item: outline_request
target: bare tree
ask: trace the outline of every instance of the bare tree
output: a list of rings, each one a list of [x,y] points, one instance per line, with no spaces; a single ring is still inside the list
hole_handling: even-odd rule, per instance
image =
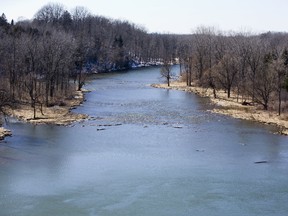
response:
[[[170,86],[171,78],[172,80],[173,76],[171,68],[171,61],[167,60],[164,60],[163,66],[161,68],[161,77],[165,78],[168,86]]]
[[[5,108],[10,107],[14,106],[13,105],[11,96],[8,91],[7,91],[4,89],[0,89],[0,113],[5,114],[6,112]]]
[[[263,44],[261,44],[261,42],[259,38],[255,37],[251,38],[250,38],[249,42],[250,42],[249,46],[247,62],[250,68],[250,70],[249,77],[252,84],[251,88],[253,89],[250,91],[252,96],[252,102],[254,102],[255,98],[256,77],[256,75],[259,71],[261,63],[262,52],[262,48]]]
[[[237,57],[231,52],[227,52],[227,53],[222,59],[218,65],[220,67],[218,71],[218,80],[222,86],[227,92],[227,97],[230,98],[232,88],[236,80],[237,76],[237,75],[239,72],[239,61]]]
[[[182,77],[185,76],[187,86],[191,86],[192,82],[192,74],[193,62],[192,45],[191,41],[182,41],[182,43],[179,48],[179,54],[180,66],[180,70]]]
[[[196,64],[195,66],[197,70],[197,79],[200,80],[202,79],[202,76],[206,68],[205,64],[207,60],[206,61],[207,53],[207,44],[205,38],[207,32],[203,28],[197,29],[195,36],[194,37],[195,50]]]
[[[218,40],[221,36],[222,35],[216,35],[216,30],[212,27],[199,27],[196,36],[196,44],[199,43],[196,47],[196,67],[198,71],[198,79],[200,83],[200,85],[214,89],[213,90],[213,94],[215,99],[217,97],[216,92],[217,85],[216,80],[215,71],[214,73],[213,68],[217,61],[216,49],[218,44],[220,44]]]
[[[278,114],[281,115],[282,97],[282,91],[285,85],[285,80],[287,76],[288,58],[288,50],[285,48],[282,53],[282,55],[277,58],[273,59],[272,65],[272,69],[275,70],[277,76],[276,79],[277,79],[275,87],[278,95]]]
[[[248,58],[248,47],[247,42],[249,35],[248,33],[240,33],[232,37],[236,56],[238,56],[239,65],[239,71],[237,75],[237,83],[236,81],[237,89],[237,101],[239,100],[240,92],[242,95],[242,101],[243,103],[243,99],[247,94],[246,90],[248,85],[247,81],[248,77],[247,73],[248,69],[248,62],[247,64]]]
[[[71,13],[74,27],[74,31],[76,32],[77,37],[81,37],[81,40],[83,40],[86,32],[92,33],[90,27],[87,32],[87,28],[85,32],[84,30],[87,26],[87,22],[86,22],[88,17],[90,16],[90,12],[86,8],[81,6],[78,6],[74,8]]]
[[[71,67],[73,60],[72,56],[74,49],[74,42],[70,35],[67,35],[66,33],[53,30],[45,32],[44,36],[41,42],[41,53],[42,71],[43,71],[42,75],[45,80],[45,102],[47,107],[49,104],[49,99],[53,98],[56,90],[58,89],[58,84],[62,83],[61,79],[69,78],[64,74],[69,73],[68,69]]]
[[[254,88],[255,92],[254,97],[255,101],[260,104],[263,105],[264,110],[268,110],[268,107],[271,95],[275,88],[276,80],[276,75],[275,70],[273,70],[271,66],[272,61],[272,57],[270,52],[263,57],[260,71],[259,69],[255,75],[255,84]]]
[[[60,22],[61,16],[62,18],[65,11],[65,10],[63,5],[58,3],[49,3],[41,8],[34,16],[35,20],[40,23],[44,23],[49,24],[47,23],[54,24]]]

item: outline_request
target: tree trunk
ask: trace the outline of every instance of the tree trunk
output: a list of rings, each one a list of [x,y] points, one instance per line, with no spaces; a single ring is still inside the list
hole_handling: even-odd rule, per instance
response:
[[[186,74],[186,85],[189,86],[189,71],[187,69]]]
[[[189,78],[188,83],[189,81],[188,86],[191,86],[192,80],[192,64],[191,66],[192,62],[193,61],[189,62]]]
[[[34,99],[33,104],[34,104],[33,107],[33,118],[36,119],[36,104]]]
[[[46,83],[45,96],[45,101],[47,108],[49,105],[49,82]]]
[[[229,86],[227,89],[227,97],[230,98],[231,94],[231,88]]]
[[[81,89],[83,85],[81,81],[82,77],[81,79],[82,71],[82,70],[79,71],[78,82],[78,91],[81,91]]]
[[[280,86],[278,93],[278,111],[279,117],[281,114],[281,106],[282,102],[281,97],[281,88]]]
[[[214,89],[213,87],[213,93],[215,100],[217,98],[216,91],[215,87]]]

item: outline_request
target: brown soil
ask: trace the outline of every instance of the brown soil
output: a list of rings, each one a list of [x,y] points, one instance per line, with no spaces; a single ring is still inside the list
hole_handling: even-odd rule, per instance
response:
[[[218,106],[211,111],[213,112],[231,116],[235,118],[250,120],[267,124],[271,124],[275,125],[279,127],[279,134],[288,135],[288,114],[283,114],[280,116],[275,112],[270,111],[266,111],[259,109],[259,107],[250,105],[246,106],[242,105],[242,100],[237,101],[237,95],[233,93],[231,94],[231,98],[227,99],[227,94],[223,91],[217,91],[217,99],[214,98],[212,89],[208,89],[194,86],[188,87],[185,82],[176,81],[170,84],[170,87],[167,86],[167,84],[152,84],[153,87],[159,88],[172,89],[190,92],[194,93],[202,97],[209,97],[212,103],[216,104]]]

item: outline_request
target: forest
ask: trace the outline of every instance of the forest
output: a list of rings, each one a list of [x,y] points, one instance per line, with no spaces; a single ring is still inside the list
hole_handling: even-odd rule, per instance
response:
[[[216,99],[218,90],[224,90],[227,94],[227,98],[231,98],[231,91],[237,94],[237,100],[242,101],[242,105],[259,105],[262,109],[272,111],[277,111],[279,115],[288,110],[288,46],[288,33],[274,33],[270,32],[259,34],[254,34],[247,32],[242,32],[238,33],[232,32],[229,33],[220,31],[212,27],[202,27],[196,29],[193,34],[182,38],[178,46],[178,52],[182,74],[182,79],[186,82],[187,86],[196,85],[213,89],[214,96]]]
[[[167,34],[148,34],[144,28],[131,23],[127,21],[115,20],[93,15],[84,7],[77,7],[68,12],[62,4],[50,3],[40,8],[32,20],[19,21],[16,23],[7,21],[5,13],[0,18],[0,112],[7,106],[15,106],[20,103],[28,103],[33,107],[40,106],[52,106],[61,103],[61,98],[68,97],[76,89],[81,90],[87,76],[92,73],[98,73],[123,70],[144,66],[159,65],[162,58],[176,59],[176,36]]]
[[[231,33],[223,32],[211,27],[199,27],[189,35],[184,35],[149,33],[142,27],[127,21],[115,20],[91,14],[85,7],[77,7],[68,12],[62,4],[51,3],[41,7],[32,20],[19,21],[16,23],[7,21],[4,12],[0,18],[0,112],[4,112],[6,106],[11,107],[23,103],[29,104],[33,107],[61,105],[62,98],[70,97],[72,91],[81,90],[88,74],[125,70],[145,66],[151,66],[162,65],[161,73],[169,82],[172,77],[170,73],[169,65],[176,63],[180,64],[182,79],[184,79],[188,86],[195,85],[213,89],[214,97],[217,97],[217,91],[224,89],[229,99],[233,90],[245,105],[258,104],[264,109],[276,111],[280,114],[288,110],[288,34],[267,32],[262,34],[254,34],[245,32]]]

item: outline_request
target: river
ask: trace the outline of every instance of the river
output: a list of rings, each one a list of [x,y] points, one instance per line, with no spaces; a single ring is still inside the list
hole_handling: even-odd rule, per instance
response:
[[[105,216],[186,216],[194,215],[213,216],[268,216],[282,216],[288,213],[288,137],[276,135],[273,127],[210,113],[211,106],[207,100],[186,92],[152,88],[148,84],[161,82],[159,68],[146,68],[128,72],[97,75],[84,87],[92,92],[86,94],[86,102],[74,111],[89,114],[91,119],[80,123],[76,123],[67,127],[46,125],[36,126],[12,120],[5,126],[13,131],[13,135],[0,142],[0,216],[6,216],[71,216],[78,215]],[[267,163],[254,163],[258,161],[267,161]],[[172,69],[178,71],[177,66]]]

